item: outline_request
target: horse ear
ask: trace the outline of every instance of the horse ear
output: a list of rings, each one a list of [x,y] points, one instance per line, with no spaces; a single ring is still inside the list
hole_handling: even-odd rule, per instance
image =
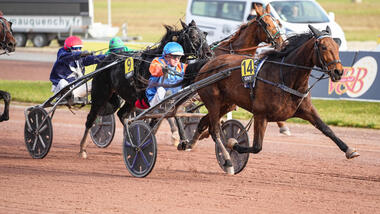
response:
[[[1,10],[0,12],[0,17],[4,16],[3,15],[3,12]]]
[[[314,35],[315,37],[319,37],[321,35],[321,31],[320,31],[311,25],[309,24],[308,26],[311,31]]]
[[[189,24],[189,26],[196,26],[196,23],[193,19]]]
[[[185,22],[183,22],[182,20],[180,21],[182,26],[184,29],[188,27]]]
[[[326,28],[326,32],[329,34],[327,35],[331,35],[331,30],[329,26],[327,25]]]

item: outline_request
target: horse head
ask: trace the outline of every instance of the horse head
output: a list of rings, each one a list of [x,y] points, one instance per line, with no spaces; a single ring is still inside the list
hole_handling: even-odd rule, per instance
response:
[[[186,25],[182,20],[181,24],[183,28],[182,33],[178,39],[178,42],[183,46],[185,53],[186,57],[193,56],[195,56],[195,58],[202,59],[208,58],[212,57],[213,53],[207,43],[207,38],[206,40],[207,33],[199,29],[196,24],[194,20],[193,20],[188,24],[190,25]]]
[[[330,77],[333,82],[336,82],[340,80],[343,74],[343,67],[339,55],[339,45],[332,39],[331,35],[331,31],[328,25],[325,31],[320,31],[313,27],[314,26],[308,25],[311,31],[316,39],[314,45],[314,49],[316,53],[314,59],[315,60],[314,64],[322,68]]]
[[[262,29],[261,33],[259,33],[261,42],[262,41],[266,41],[264,42],[270,43],[277,49],[281,47],[284,41],[281,35],[280,30],[280,22],[273,17],[270,12],[270,8],[269,3],[264,9],[262,5],[260,4],[254,4],[255,9],[256,11],[257,17],[255,21],[258,22]]]
[[[3,16],[3,14],[0,10],[0,48],[8,52],[12,52],[15,51],[16,42],[14,37],[11,25],[12,27],[12,22],[7,21]]]

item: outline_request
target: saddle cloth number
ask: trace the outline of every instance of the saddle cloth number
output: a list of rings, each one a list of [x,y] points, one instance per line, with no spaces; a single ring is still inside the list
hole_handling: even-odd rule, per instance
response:
[[[134,64],[133,59],[132,57],[128,57],[125,61],[125,74],[127,74],[133,71],[134,69]]]
[[[255,72],[257,68],[257,64],[255,64],[253,59],[246,59],[241,62],[241,71],[242,81],[245,83],[250,83],[254,81]]]

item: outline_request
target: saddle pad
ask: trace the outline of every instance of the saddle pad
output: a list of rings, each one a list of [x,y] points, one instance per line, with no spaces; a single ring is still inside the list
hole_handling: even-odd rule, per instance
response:
[[[133,59],[132,57],[128,57],[128,59],[127,57],[124,64],[125,70],[125,78],[127,79],[131,77],[132,75],[133,77],[134,63]]]
[[[244,87],[249,88],[252,83],[252,89],[255,85],[255,81],[258,74],[261,68],[265,61],[265,59],[246,59],[241,62],[241,77],[244,84]]]

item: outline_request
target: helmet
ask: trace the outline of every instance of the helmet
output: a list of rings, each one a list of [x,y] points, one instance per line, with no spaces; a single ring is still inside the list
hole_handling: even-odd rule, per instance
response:
[[[83,45],[82,41],[79,37],[75,36],[71,36],[67,38],[66,39],[64,43],[64,49],[67,51],[74,47],[83,47]]]
[[[122,40],[118,37],[115,37],[111,39],[109,43],[109,49],[111,50],[116,49],[125,48],[125,46]]]
[[[162,55],[164,56],[169,54],[174,55],[179,55],[183,56],[184,55],[184,51],[182,47],[179,43],[175,42],[168,42],[164,47]]]

